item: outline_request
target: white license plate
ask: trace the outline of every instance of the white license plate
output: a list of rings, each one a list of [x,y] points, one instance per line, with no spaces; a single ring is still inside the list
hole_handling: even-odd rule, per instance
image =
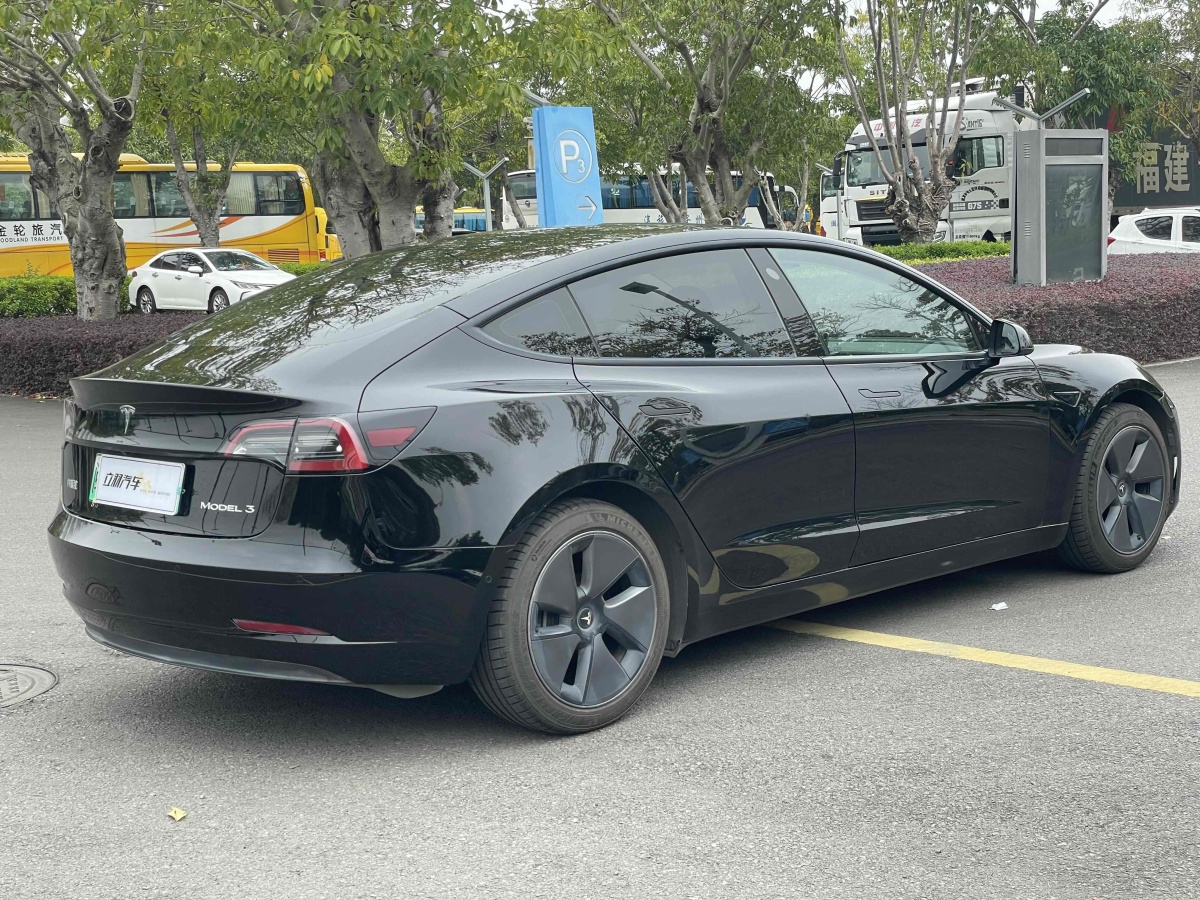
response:
[[[172,515],[178,513],[186,466],[182,464],[112,456],[101,454],[96,457],[89,498],[94,503],[136,510]]]

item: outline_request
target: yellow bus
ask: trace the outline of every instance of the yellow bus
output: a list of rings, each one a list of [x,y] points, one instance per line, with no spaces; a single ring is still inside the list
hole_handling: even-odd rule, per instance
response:
[[[342,256],[339,241],[330,231],[325,211],[316,206],[306,171],[297,165],[234,163],[221,226],[221,246],[251,251],[274,263],[331,261]],[[123,153],[114,184],[114,214],[124,234],[127,268],[133,269],[165,249],[200,245],[198,233],[176,184],[173,164],[151,164],[139,156]],[[67,242],[59,219],[44,193],[32,189],[26,155],[0,155],[0,277],[27,273],[69,275],[72,271]]]

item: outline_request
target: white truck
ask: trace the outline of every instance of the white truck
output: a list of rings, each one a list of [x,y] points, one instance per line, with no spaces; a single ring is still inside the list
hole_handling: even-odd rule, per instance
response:
[[[947,169],[958,180],[935,240],[1009,240],[1011,230],[1013,114],[994,103],[997,93],[979,91],[965,95],[961,135]],[[895,244],[901,243],[895,223],[886,212],[887,183],[866,132],[860,122],[848,139],[845,150],[836,156],[830,183],[831,199],[822,199],[822,225],[827,235],[858,245]],[[925,103],[909,103],[906,118],[923,171],[928,174],[926,127],[929,114]],[[873,120],[870,128],[881,149],[885,149],[883,120]],[[947,130],[951,129],[959,104],[954,100],[947,114]]]

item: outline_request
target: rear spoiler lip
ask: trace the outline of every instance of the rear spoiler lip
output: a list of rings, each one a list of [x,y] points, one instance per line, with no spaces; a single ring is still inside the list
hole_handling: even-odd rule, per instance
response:
[[[238,412],[277,412],[301,405],[301,401],[288,397],[226,388],[153,381],[89,377],[70,379],[74,402],[82,409],[118,408],[123,405],[136,406],[143,413],[161,412],[188,413]]]

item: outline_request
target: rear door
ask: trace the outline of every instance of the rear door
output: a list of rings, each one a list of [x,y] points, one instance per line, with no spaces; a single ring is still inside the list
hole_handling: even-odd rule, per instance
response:
[[[771,253],[809,311],[824,347],[828,369],[854,414],[856,440],[855,507],[861,534],[851,564],[864,564],[1039,526],[1045,510],[1050,436],[1048,398],[1037,368],[1028,356],[993,361],[984,354],[985,322],[933,288],[895,270],[851,256],[809,249],[775,248]]]
[[[179,305],[178,294],[178,282],[176,277],[179,273],[178,253],[173,252],[164,254],[151,262],[149,266],[149,273],[147,281],[154,295],[158,308],[175,308]]]
[[[184,251],[176,254],[179,271],[175,272],[176,295],[181,306],[191,309],[207,309],[208,295],[211,285],[212,268],[199,253]],[[198,267],[203,270],[203,274],[197,274],[188,270],[194,267]]]
[[[857,537],[853,508],[854,446],[850,410],[816,353],[800,358],[774,300],[744,249],[717,249],[691,252],[635,263],[573,283],[569,289],[595,340],[600,358],[575,360],[576,377],[599,398],[658,469],[714,555],[724,575],[740,587],[758,587],[845,568]],[[811,341],[812,329],[789,320],[791,334]]]

